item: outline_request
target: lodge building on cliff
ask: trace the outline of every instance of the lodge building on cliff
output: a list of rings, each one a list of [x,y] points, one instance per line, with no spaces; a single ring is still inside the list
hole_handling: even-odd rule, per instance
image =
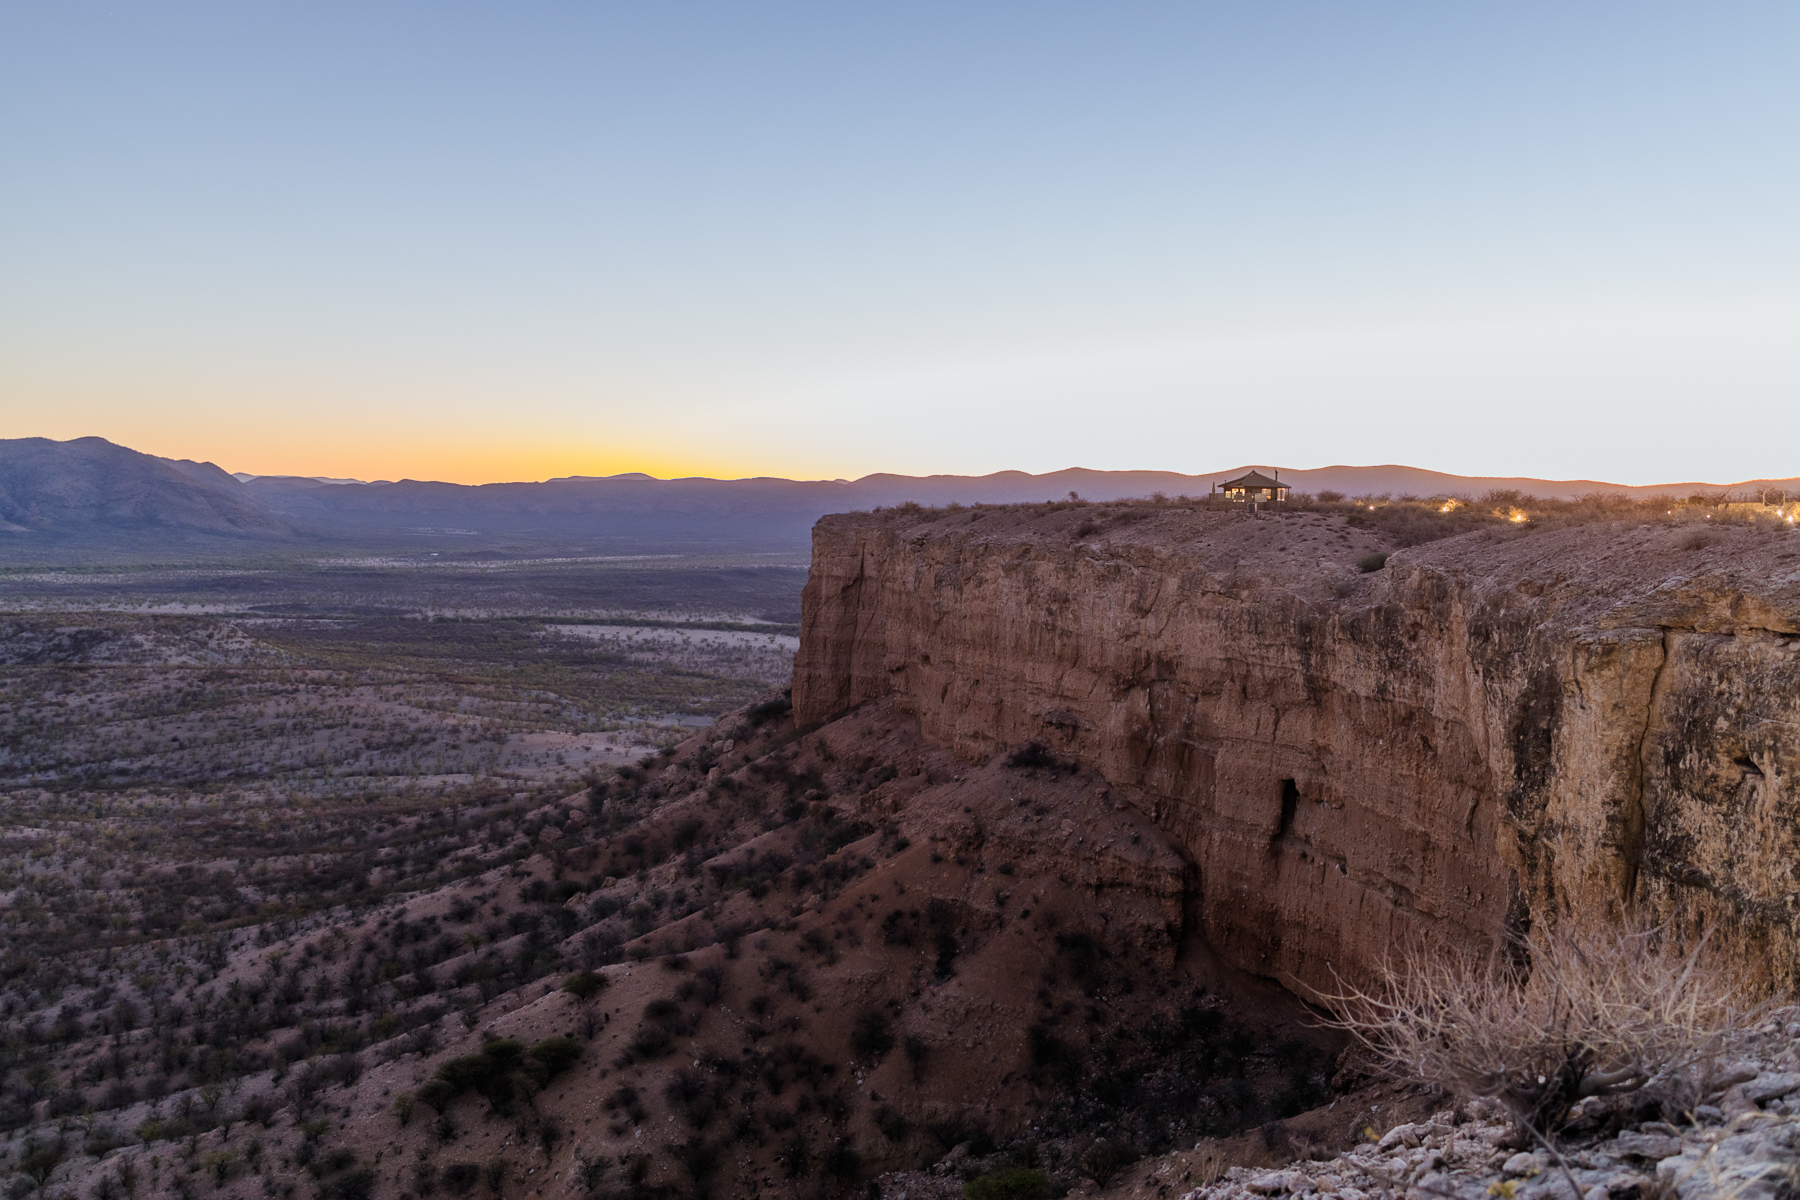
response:
[[[1234,479],[1214,484],[1214,494],[1221,496],[1229,503],[1239,503],[1253,505],[1260,503],[1287,503],[1290,489],[1276,478],[1265,476],[1254,469],[1247,473]]]

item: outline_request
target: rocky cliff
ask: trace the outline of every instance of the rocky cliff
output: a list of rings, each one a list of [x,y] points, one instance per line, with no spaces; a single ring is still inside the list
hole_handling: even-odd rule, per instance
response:
[[[1091,767],[1161,827],[1195,866],[1187,910],[1228,963],[1265,975],[1329,987],[1333,969],[1359,976],[1414,934],[1480,946],[1501,931],[1588,913],[1639,910],[1693,930],[1710,923],[1745,967],[1791,982],[1800,972],[1795,774],[1800,768],[1800,540],[1788,531],[1615,521],[1558,529],[1485,529],[1401,551],[1366,576],[1352,565],[1383,539],[1333,513],[1293,513],[1256,519],[1171,505],[895,511],[828,517],[817,524],[793,694],[799,721],[819,721],[888,695],[917,716],[925,734],[973,761],[1031,740]]]

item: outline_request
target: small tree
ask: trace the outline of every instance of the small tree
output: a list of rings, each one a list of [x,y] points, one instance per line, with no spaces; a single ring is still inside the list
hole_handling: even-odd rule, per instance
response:
[[[592,971],[585,970],[565,977],[561,989],[573,996],[579,1001],[585,1002],[591,1000],[607,987],[609,982],[605,976]]]

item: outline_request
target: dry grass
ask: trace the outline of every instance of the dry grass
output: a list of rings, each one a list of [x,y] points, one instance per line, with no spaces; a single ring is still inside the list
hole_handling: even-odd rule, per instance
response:
[[[1544,936],[1515,939],[1484,959],[1415,948],[1385,967],[1377,984],[1317,997],[1336,1014],[1328,1023],[1355,1038],[1385,1075],[1438,1085],[1465,1101],[1483,1097],[1501,1104],[1521,1129],[1548,1140],[1568,1125],[1572,1107],[1584,1098],[1637,1092],[1655,1083],[1677,1106],[1698,1096],[1719,1057],[1735,1038],[1753,1028],[1772,1006],[1719,967],[1704,935],[1685,949],[1664,929],[1573,924]]]

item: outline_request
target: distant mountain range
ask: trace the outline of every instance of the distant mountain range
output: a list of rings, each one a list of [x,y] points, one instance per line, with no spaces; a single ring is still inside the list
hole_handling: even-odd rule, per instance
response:
[[[1039,475],[1010,470],[982,476],[873,474],[856,480],[799,481],[776,478],[659,480],[642,474],[476,485],[407,480],[368,483],[305,477],[232,475],[214,464],[159,458],[92,437],[60,442],[38,438],[0,440],[0,563],[48,561],[74,554],[113,556],[326,550],[345,547],[484,550],[557,546],[629,553],[671,549],[804,550],[811,524],[821,515],[914,501],[924,504],[1035,502],[1077,494],[1094,501],[1165,494],[1205,495],[1213,484],[1250,470],[1246,465],[1206,474],[1072,469]],[[1778,488],[1800,493],[1800,479],[1753,480],[1724,485],[1690,482],[1636,488],[1596,481],[1460,476],[1396,465],[1298,470],[1261,464],[1256,468],[1308,493],[1477,496],[1499,488],[1551,499],[1599,492],[1684,494]]]

